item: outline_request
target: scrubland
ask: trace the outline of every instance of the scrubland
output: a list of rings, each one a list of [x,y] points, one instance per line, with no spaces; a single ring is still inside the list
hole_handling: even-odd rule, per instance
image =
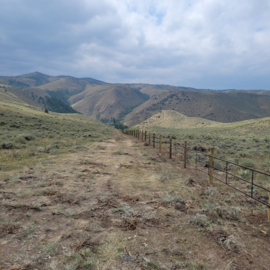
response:
[[[209,185],[207,175],[191,168],[184,169],[182,162],[174,158],[170,160],[167,153],[158,154],[158,150],[97,121],[81,115],[46,114],[40,110],[14,103],[0,105],[0,137],[1,144],[0,155],[1,212],[0,223],[0,269],[105,269],[264,269],[269,269],[269,225],[266,218],[267,209],[257,202],[218,182]],[[231,151],[236,140],[243,140],[244,136],[233,139],[232,134],[195,132],[187,131],[178,133],[174,130],[168,130],[168,134],[172,134],[181,140],[188,140],[191,145],[199,143],[220,147],[220,154],[223,149],[217,136],[223,139],[224,151]],[[261,151],[265,151],[265,135],[257,138]],[[253,135],[249,134],[248,142],[254,140]],[[262,166],[256,158],[255,163],[258,168]],[[212,136],[207,141],[198,139]],[[244,158],[252,157],[239,157],[239,162]]]

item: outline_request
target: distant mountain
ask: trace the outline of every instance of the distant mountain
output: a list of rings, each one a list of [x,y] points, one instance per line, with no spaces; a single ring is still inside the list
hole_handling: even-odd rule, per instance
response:
[[[186,116],[191,117],[197,117],[224,123],[260,118],[270,116],[270,91],[266,90],[241,90],[228,89],[222,90],[198,89],[187,87],[180,87],[168,85],[160,85],[136,83],[132,84],[111,84],[91,78],[78,78],[63,75],[59,76],[51,76],[43,74],[39,72],[34,72],[28,74],[17,76],[0,76],[0,87],[6,90],[2,93],[2,98],[7,98],[14,101],[15,100],[43,108],[58,112],[79,112],[86,115],[90,115],[99,118],[109,119],[114,118],[119,119],[123,119],[125,124],[132,126],[140,123],[163,110],[173,110]]]
[[[52,111],[66,113],[76,113],[77,111],[71,107],[71,105],[68,100],[72,96],[84,91],[86,84],[95,85],[101,85],[107,83],[101,81],[90,78],[85,78],[79,79],[69,76],[51,76],[43,74],[39,72],[35,72],[27,74],[16,76],[0,76],[0,86],[5,87],[6,90],[11,93],[22,101],[28,104],[39,107],[44,108]]]

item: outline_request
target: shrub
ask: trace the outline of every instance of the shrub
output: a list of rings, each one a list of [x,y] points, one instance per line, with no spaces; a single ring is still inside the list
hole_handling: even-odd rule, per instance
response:
[[[1,147],[0,148],[3,149],[14,149],[14,144],[10,142],[5,142],[0,145]]]
[[[200,214],[198,213],[190,219],[190,223],[191,223],[196,226],[201,227],[207,227],[209,225],[209,221],[207,219],[206,215]]]
[[[256,169],[257,166],[256,165],[254,161],[255,160],[249,159],[244,159],[240,161],[240,165],[244,166],[249,168]]]
[[[157,179],[161,182],[164,182],[169,179],[170,175],[170,172],[162,172],[159,179]]]
[[[221,162],[217,160],[215,160],[214,163],[214,169],[219,170],[223,170],[223,167]]]
[[[15,138],[15,142],[18,143],[22,144],[26,144],[26,139],[24,137],[20,136],[19,136]]]
[[[39,152],[45,152],[45,148],[43,147],[38,147],[37,150]]]

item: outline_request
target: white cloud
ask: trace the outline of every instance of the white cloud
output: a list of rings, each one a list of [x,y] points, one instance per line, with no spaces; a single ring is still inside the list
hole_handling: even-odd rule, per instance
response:
[[[0,56],[3,60],[0,66],[0,72],[4,75],[29,72],[37,69],[62,74],[69,74],[80,77],[89,76],[111,82],[143,82],[193,86],[203,88],[209,87],[218,88],[270,88],[270,79],[268,75],[270,71],[270,5],[268,0],[261,0],[257,2],[253,0],[226,1],[216,0],[170,0],[166,1],[156,0],[113,0],[93,1],[81,0],[77,1],[65,0],[58,0],[54,2],[29,0],[2,0],[4,8],[0,12]]]

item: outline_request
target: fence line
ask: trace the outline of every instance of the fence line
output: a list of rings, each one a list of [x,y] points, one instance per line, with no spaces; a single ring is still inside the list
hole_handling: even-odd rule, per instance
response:
[[[193,148],[188,148],[186,140],[183,144],[177,143],[177,142],[173,144],[172,137],[159,134],[159,153],[165,152],[169,154],[169,159],[172,159],[172,155],[177,158],[183,162],[183,168],[185,169],[188,165],[208,175],[209,179],[209,184],[213,185],[214,179],[224,184],[262,204],[268,207],[268,221],[270,221],[270,189],[262,186],[254,182],[256,178],[256,174],[262,176],[268,177],[270,181],[270,174],[238,164],[234,162],[215,156],[215,147],[210,148],[210,154],[208,154]],[[140,141],[147,143],[155,148],[156,146],[156,134],[141,130],[130,130],[126,131],[123,131],[124,134],[133,136]],[[251,172],[251,179],[250,181],[241,176],[236,175],[230,172],[234,166]],[[250,186],[250,192],[246,192],[231,184],[230,179],[238,181],[242,181]],[[215,160],[223,162],[227,165],[222,168],[215,166]],[[269,194],[266,196],[256,196],[257,193],[260,193],[255,189],[257,188]],[[221,175],[225,174],[225,179],[223,180],[218,177],[214,172],[214,170],[220,171]],[[164,148],[166,144],[170,144],[168,148]],[[201,168],[208,168],[207,172]],[[191,160],[194,160],[194,164],[192,164]],[[170,141],[166,141],[167,138]],[[182,151],[179,150],[180,147]]]

